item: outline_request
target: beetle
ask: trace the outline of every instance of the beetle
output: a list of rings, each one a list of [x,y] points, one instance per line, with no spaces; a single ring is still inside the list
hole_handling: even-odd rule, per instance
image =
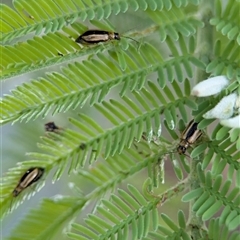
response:
[[[188,147],[195,143],[202,135],[202,131],[198,129],[197,130],[198,123],[193,120],[191,120],[185,129],[181,134],[179,143],[175,151],[167,152],[169,153],[173,153],[177,152],[181,155],[187,155],[185,154]],[[158,146],[159,145],[160,145],[158,137],[154,135],[151,141],[149,142],[151,142]],[[147,136],[146,138],[146,133],[143,133],[142,138],[144,142],[148,141]],[[139,154],[143,154],[143,152],[142,150],[138,150]],[[135,148],[138,149],[139,149],[137,145],[134,143]]]
[[[180,139],[181,139],[177,148],[177,152],[181,155],[181,154],[185,154],[186,151],[189,146],[193,144],[201,137],[202,133],[202,131],[198,129],[197,130],[198,123],[194,122],[194,120],[191,120],[181,135]]]
[[[88,30],[85,32],[76,39],[76,42],[86,44],[96,44],[102,42],[106,42],[110,40],[120,40],[120,36],[119,34],[115,32],[111,32],[102,30]]]
[[[13,195],[13,197],[17,197],[22,191],[31,185],[36,182],[41,178],[44,173],[45,169],[40,167],[34,167],[29,169],[28,169],[23,175],[20,180],[18,184],[15,188],[12,193]]]
[[[113,40],[119,40],[121,39],[119,33],[115,32],[105,31],[106,30],[101,30],[95,29],[97,30],[88,30],[82,34],[75,40],[77,43],[86,44],[96,44],[101,42],[105,42]],[[134,41],[139,42],[134,39],[129,37],[123,36],[124,38],[128,38]]]
[[[17,197],[22,191],[31,185],[36,182],[43,176],[45,169],[41,167],[31,167],[33,168],[29,168],[23,175],[19,181],[19,182],[12,192],[13,197]],[[10,211],[11,211],[12,202],[11,200]]]

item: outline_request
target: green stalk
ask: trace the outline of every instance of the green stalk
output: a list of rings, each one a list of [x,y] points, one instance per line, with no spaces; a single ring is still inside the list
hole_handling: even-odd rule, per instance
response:
[[[203,0],[199,8],[202,10],[198,12],[202,21],[204,22],[204,28],[200,29],[198,32],[197,46],[198,48],[196,53],[198,54],[200,60],[204,62],[207,65],[209,62],[212,55],[213,47],[214,44],[213,39],[213,29],[209,22],[212,17],[213,17],[214,1]],[[190,202],[189,209],[189,218],[188,223],[190,227],[191,235],[193,240],[201,239],[203,237],[202,232],[204,225],[201,216],[197,216],[193,210],[193,206],[196,200]],[[190,191],[194,190],[200,187],[200,181],[197,172],[197,164],[199,163],[199,159],[192,159],[191,164],[191,172],[189,182]],[[201,81],[208,78],[210,76],[206,72],[200,69],[197,69],[195,78],[197,83]],[[203,155],[200,155],[200,162],[202,158],[203,160]]]

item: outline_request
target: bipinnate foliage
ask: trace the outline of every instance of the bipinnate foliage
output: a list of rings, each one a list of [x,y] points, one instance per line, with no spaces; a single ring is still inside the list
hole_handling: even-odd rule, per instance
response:
[[[224,1],[190,0],[97,0],[93,1],[77,0],[53,1],[15,0],[12,8],[2,4],[0,9],[1,33],[1,75],[2,85],[11,82],[12,77],[38,70],[63,64],[54,70],[39,74],[38,79],[30,79],[3,96],[0,109],[0,121],[2,125],[22,121],[26,123],[38,119],[44,119],[47,115],[62,112],[69,120],[70,128],[61,128],[55,132],[45,134],[38,145],[40,152],[27,152],[31,159],[19,163],[8,171],[1,179],[0,213],[2,220],[9,211],[9,205],[13,211],[24,200],[42,188],[49,173],[53,172],[53,182],[61,178],[66,171],[78,179],[73,183],[69,184],[74,194],[70,196],[57,196],[45,199],[27,214],[6,239],[13,240],[40,240],[54,239],[59,232],[68,239],[84,240],[89,239],[140,239],[145,240],[166,239],[239,240],[240,196],[240,166],[239,162],[240,130],[223,127],[216,122],[211,131],[206,129],[214,120],[203,119],[203,114],[217,104],[222,97],[233,92],[240,93],[240,59],[239,55],[240,35],[239,17],[240,1],[231,0],[225,5]],[[113,26],[114,20],[123,21],[131,14],[141,15],[148,24],[144,29],[131,31],[122,35],[120,41],[115,40],[89,46],[77,44],[74,40],[88,29],[96,28],[109,31],[118,31],[118,26]],[[193,84],[211,76],[226,75],[231,84],[218,95],[202,99],[193,99],[190,94]],[[176,151],[181,132],[193,117],[204,134],[189,150],[190,156],[179,155]],[[31,167],[44,167],[44,179],[32,185],[34,189],[25,189],[14,199],[12,193],[22,176]],[[175,217],[163,213],[166,202],[170,205],[178,195],[182,196],[181,202],[189,204],[189,212],[185,213],[180,207]],[[177,180],[175,185],[163,191],[160,190],[166,180],[164,164],[169,163]],[[95,118],[86,113],[80,113],[83,106],[88,106],[94,113]],[[141,173],[142,189],[138,189],[135,174]],[[79,187],[80,181],[90,187],[89,193]],[[79,111],[78,117],[68,117],[69,110]],[[95,208],[83,218],[84,213],[94,202]],[[104,119],[109,127],[103,127],[100,119]],[[137,42],[123,37],[133,37]],[[84,220],[80,221],[74,217],[80,216]],[[60,230],[68,225],[64,233]],[[148,176],[144,175],[146,169]]]

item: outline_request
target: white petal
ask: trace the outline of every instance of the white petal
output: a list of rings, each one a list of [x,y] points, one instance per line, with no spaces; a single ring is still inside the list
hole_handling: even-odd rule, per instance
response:
[[[221,92],[222,89],[228,85],[229,81],[226,77],[227,76],[216,76],[203,81],[194,86],[190,94],[199,97],[204,97],[213,95],[218,93]]]
[[[236,100],[235,107],[239,114],[240,112],[240,96],[238,96]]]
[[[224,120],[221,120],[220,123],[221,125],[232,128],[240,128],[240,115],[239,115],[235,116],[235,117]]]
[[[203,117],[207,119],[216,118],[221,119],[225,119],[229,118],[233,115],[235,103],[237,98],[237,95],[238,94],[234,93],[229,95],[221,99],[221,100],[215,107],[204,114]]]

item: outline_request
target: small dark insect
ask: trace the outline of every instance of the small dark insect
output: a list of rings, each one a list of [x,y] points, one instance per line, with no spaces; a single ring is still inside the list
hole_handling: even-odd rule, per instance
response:
[[[48,132],[56,132],[61,129],[56,125],[55,124],[54,122],[49,122],[45,124],[45,131]]]
[[[34,17],[28,13],[24,8],[23,10],[22,10],[26,17],[30,18],[30,19],[34,20]]]
[[[80,145],[80,149],[83,150],[86,148],[86,144],[85,143],[81,143]]]
[[[197,128],[198,123],[194,122],[192,119],[186,128],[183,132],[180,138],[181,139],[179,144],[177,148],[177,152],[181,155],[181,154],[185,154],[186,151],[189,146],[195,142],[201,137],[202,133],[202,131],[198,129]]]
[[[119,33],[106,31],[102,30],[88,30],[81,35],[75,40],[77,43],[86,44],[96,44],[101,42],[105,42],[113,40],[120,40],[120,36]],[[136,40],[129,37],[127,37],[123,36],[126,38],[132,39],[132,40],[137,42]]]
[[[13,197],[17,197],[22,191],[31,185],[36,182],[41,178],[44,173],[44,168],[38,167],[34,167],[29,169],[28,169],[21,178],[18,184],[15,188],[12,193]],[[12,206],[12,201],[11,204]],[[10,208],[11,210],[11,205]]]

